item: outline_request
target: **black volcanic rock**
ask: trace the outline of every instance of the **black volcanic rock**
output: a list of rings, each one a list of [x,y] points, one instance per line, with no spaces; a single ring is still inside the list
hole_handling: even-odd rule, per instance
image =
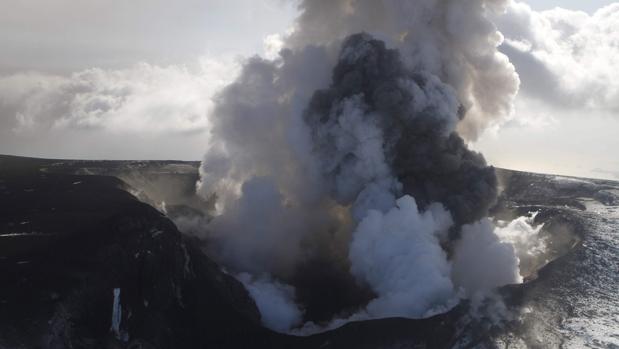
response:
[[[0,348],[90,348],[141,347],[171,348],[240,346],[244,343],[253,343],[253,338],[264,338],[267,331],[260,326],[260,316],[253,301],[240,283],[223,272],[192,243],[183,238],[172,222],[155,209],[139,201],[124,190],[125,184],[113,177],[68,175],[40,172],[26,160],[2,158],[0,164],[0,311]],[[119,340],[110,332],[114,288],[119,288],[122,309],[121,331],[125,340]]]

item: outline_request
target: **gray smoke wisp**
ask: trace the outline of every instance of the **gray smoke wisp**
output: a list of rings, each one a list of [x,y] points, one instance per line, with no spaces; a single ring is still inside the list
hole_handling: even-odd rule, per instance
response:
[[[202,230],[209,254],[241,279],[255,298],[266,326],[281,332],[296,328],[301,334],[332,327],[348,321],[396,316],[419,318],[446,311],[463,297],[489,293],[491,288],[519,281],[517,251],[507,242],[503,242],[486,216],[497,195],[495,173],[480,154],[469,150],[463,137],[473,138],[486,127],[507,118],[519,81],[510,62],[497,49],[502,37],[486,18],[487,11],[500,11],[504,1],[398,1],[340,0],[302,2],[296,29],[286,38],[284,48],[276,59],[251,58],[244,65],[237,80],[216,96],[209,146],[202,165],[198,193],[216,203],[212,218]],[[470,279],[479,274],[465,266],[476,266],[476,258],[491,259],[499,250],[504,270],[482,274],[491,279],[479,287]],[[469,254],[470,242],[466,234],[489,242],[480,255]]]

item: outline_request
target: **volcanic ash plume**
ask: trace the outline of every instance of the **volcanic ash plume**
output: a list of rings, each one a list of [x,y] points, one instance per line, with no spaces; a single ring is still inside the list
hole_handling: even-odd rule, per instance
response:
[[[479,154],[469,151],[455,130],[463,112],[454,89],[441,82],[439,78],[422,70],[405,68],[398,51],[386,48],[384,43],[364,34],[356,34],[344,41],[339,61],[333,72],[331,88],[317,91],[311,99],[306,115],[306,120],[311,130],[315,146],[315,152],[321,160],[322,170],[333,196],[342,204],[353,204],[353,216],[359,220],[370,208],[385,211],[394,206],[395,198],[404,193],[414,196],[423,207],[435,202],[443,203],[452,213],[458,224],[473,222],[485,216],[496,195],[496,180],[494,172]]]
[[[257,302],[267,326],[283,332],[305,320],[325,323],[334,318],[348,320],[394,316],[423,317],[451,308],[469,285],[469,274],[448,258],[449,250],[470,242],[454,243],[462,235],[494,235],[494,227],[484,218],[497,195],[495,174],[480,154],[468,150],[461,134],[472,137],[485,126],[508,115],[519,82],[511,65],[496,49],[501,37],[485,17],[486,11],[499,9],[502,1],[398,1],[340,0],[302,2],[303,12],[278,59],[252,58],[245,64],[237,81],[225,88],[216,99],[209,148],[201,168],[200,194],[216,203],[212,219],[205,230],[209,253],[244,282]],[[491,287],[519,281],[516,250],[504,248],[502,256],[506,270],[487,284]],[[475,255],[455,252],[459,264],[475,266]]]
[[[366,34],[356,34],[344,40],[339,61],[335,68],[330,88],[315,92],[305,113],[327,190],[340,205],[351,206],[353,219],[360,223],[353,233],[349,256],[352,272],[359,280],[368,284],[378,296],[366,307],[370,317],[402,316],[421,317],[452,302],[456,292],[450,278],[451,270],[446,254],[441,247],[441,240],[446,241],[448,229],[455,223],[456,227],[479,220],[486,215],[496,196],[496,179],[493,168],[487,167],[481,155],[469,151],[455,131],[462,111],[454,90],[433,75],[405,68],[398,51],[386,48],[384,43]]]

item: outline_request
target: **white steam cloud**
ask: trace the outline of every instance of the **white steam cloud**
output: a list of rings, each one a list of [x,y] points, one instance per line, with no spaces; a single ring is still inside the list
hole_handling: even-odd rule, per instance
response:
[[[300,324],[302,320],[302,312],[294,301],[294,289],[289,286],[273,280],[266,276],[256,278],[247,273],[242,273],[236,277],[243,283],[255,302],[261,314],[263,324],[269,328],[280,332],[284,332]]]
[[[452,279],[456,288],[460,289],[465,297],[472,300],[474,311],[483,305],[483,300],[488,299],[492,308],[488,315],[498,321],[507,315],[500,309],[504,308],[503,302],[492,293],[496,288],[504,285],[522,283],[525,278],[531,276],[545,262],[541,261],[546,251],[545,240],[539,235],[543,225],[534,226],[535,213],[529,217],[520,217],[509,223],[501,222],[496,227],[490,219],[485,219],[470,225],[462,226],[462,238],[456,243],[452,260]]]
[[[499,286],[521,282],[518,265],[518,261],[514,247],[510,244],[501,240],[490,220],[482,220],[481,222],[464,226],[462,230],[462,239],[457,242],[453,259],[454,268],[453,277],[455,284],[464,289],[469,297],[476,298],[481,296]]]
[[[420,213],[414,199],[409,196],[405,196],[397,201],[397,206],[384,214],[379,211],[371,210],[360,223],[353,235],[349,255],[352,265],[351,271],[360,281],[367,282],[378,295],[367,305],[366,310],[370,318],[391,317],[424,317],[428,315],[442,312],[455,296],[450,274],[451,270],[445,251],[441,248],[440,241],[446,238],[448,229],[452,224],[451,215],[440,205],[433,205],[425,213]]]

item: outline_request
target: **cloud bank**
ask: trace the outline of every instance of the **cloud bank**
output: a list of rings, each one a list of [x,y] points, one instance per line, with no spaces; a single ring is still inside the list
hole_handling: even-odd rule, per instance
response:
[[[592,15],[582,12],[558,8],[551,10],[538,12],[533,10],[526,3],[511,1],[505,13],[494,20],[505,37],[505,41],[501,49],[516,67],[523,84],[522,92],[530,98],[540,99],[558,108],[576,108],[609,111],[616,113],[619,109],[619,81],[616,73],[619,68],[619,3],[609,5],[598,10]]]
[[[205,58],[200,61],[197,68],[175,65],[163,67],[144,63],[126,69],[108,70],[94,68],[74,73],[68,76],[47,74],[35,72],[21,73],[0,77],[0,133],[2,137],[0,143],[4,152],[22,153],[22,148],[28,148],[28,140],[35,142],[50,136],[72,139],[75,134],[87,135],[103,143],[109,137],[125,138],[127,147],[146,137],[166,138],[204,136],[210,127],[209,116],[213,107],[212,96],[233,78],[237,69],[235,64],[222,64],[215,60]],[[149,140],[148,147],[156,148]]]
[[[617,73],[619,52],[617,27],[619,10],[619,4],[611,4],[590,14],[583,12],[557,8],[547,11],[534,11],[525,2],[510,1],[505,12],[492,19],[505,37],[504,43],[499,48],[515,66],[521,80],[521,88],[516,100],[514,118],[500,128],[496,128],[484,135],[474,147],[483,151],[492,163],[502,167],[538,172],[567,174],[576,176],[613,179],[612,173],[619,170],[612,155],[618,144],[614,135],[619,126]]]

